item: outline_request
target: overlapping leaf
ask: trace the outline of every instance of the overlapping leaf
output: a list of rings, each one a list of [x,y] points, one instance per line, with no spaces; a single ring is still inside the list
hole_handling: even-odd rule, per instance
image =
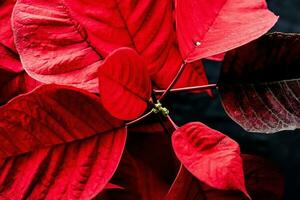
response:
[[[107,184],[117,167],[122,154],[126,139],[126,131],[125,128],[97,135],[90,138],[69,143],[41,149],[15,157],[8,158],[0,166],[0,197],[5,197],[11,199],[91,199],[100,193]]]
[[[202,182],[212,187],[213,188],[225,190],[238,190],[242,192],[248,197],[248,194],[245,187],[243,170],[242,167],[242,160],[240,156],[240,150],[238,144],[228,137],[217,131],[210,128],[199,122],[195,122],[184,125],[175,131],[172,136],[172,142],[175,153],[184,166],[196,177]]]
[[[97,83],[97,69],[101,63],[101,60],[114,50],[125,46],[133,48],[142,56],[145,61],[150,73],[155,80],[157,87],[164,87],[169,84],[169,78],[160,79],[155,77],[157,72],[162,70],[166,71],[170,69],[175,72],[183,62],[176,43],[176,36],[173,26],[174,19],[171,0],[157,1],[139,0],[141,1],[93,1],[69,0],[65,1],[55,0],[50,2],[46,0],[18,0],[14,10],[13,18],[12,18],[17,48],[21,56],[24,67],[29,74],[36,79],[44,83],[52,83],[65,84],[87,89],[94,92],[98,90]],[[206,79],[205,74],[201,73],[200,78],[198,73],[190,68],[185,69],[197,79],[193,82],[186,77],[182,84],[187,85],[197,85],[202,82],[202,78]],[[169,76],[168,72],[163,75]]]
[[[98,97],[92,94],[86,93],[81,90],[65,86],[50,85],[46,85],[40,87],[32,92],[14,99],[4,106],[0,107],[0,158],[23,153],[35,150],[39,148],[60,144],[88,137],[118,128],[123,127],[123,122],[116,119],[111,116],[107,112],[102,106]]]
[[[249,42],[257,38],[265,33],[274,25],[277,20],[276,16],[268,10],[265,0],[254,0],[250,1],[246,0],[214,0],[210,1],[202,0],[176,0],[176,6],[175,10],[176,16],[177,34],[180,50],[183,57],[187,62],[189,62],[221,53],[237,47]]]
[[[225,58],[219,82],[219,89],[224,107],[228,114],[233,119],[248,131],[257,132],[271,133],[283,130],[292,130],[300,127],[300,89],[299,85],[300,71],[299,48],[300,50],[300,34],[295,34],[274,33],[263,36],[259,39],[228,53]]]
[[[144,62],[140,56],[133,50],[128,48],[120,48],[110,54],[101,65],[99,69],[99,89],[104,107],[115,117],[125,120],[133,120],[143,114],[147,107],[152,91],[151,80]]]

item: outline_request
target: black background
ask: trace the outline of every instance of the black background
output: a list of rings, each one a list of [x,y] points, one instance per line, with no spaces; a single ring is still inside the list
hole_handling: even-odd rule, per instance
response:
[[[216,98],[212,99],[204,94],[194,95],[196,94],[185,94],[183,93],[169,96],[167,100],[166,104],[170,109],[172,117],[179,126],[191,121],[200,121],[228,135],[235,140],[239,142],[243,153],[261,155],[269,159],[282,169],[285,176],[285,182],[286,186],[285,191],[285,200],[300,200],[300,130],[290,131],[285,131],[270,135],[254,133],[249,133],[245,131],[229,118],[224,111],[221,105],[217,92],[215,90]],[[271,31],[290,32],[300,32],[300,0],[269,0],[268,3],[270,9],[276,14],[280,16],[280,18],[276,25]],[[221,64],[213,61],[206,61],[204,62],[208,78],[210,83],[216,83],[219,75]]]

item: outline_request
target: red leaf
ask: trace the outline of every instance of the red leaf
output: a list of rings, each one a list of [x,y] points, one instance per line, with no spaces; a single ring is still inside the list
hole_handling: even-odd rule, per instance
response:
[[[193,177],[187,169],[183,166],[181,166],[176,178],[164,199],[167,200],[206,200],[205,194],[202,190],[201,186],[198,180]]]
[[[126,130],[123,128],[94,136],[90,138],[65,144],[37,150],[31,153],[27,153],[16,157],[7,158],[3,164],[0,164],[0,196],[10,199],[91,199],[100,193],[104,188],[116,170],[122,154],[126,139]]]
[[[196,177],[202,182],[216,189],[229,190],[240,190],[247,196],[250,198],[246,191],[242,166],[242,161],[240,155],[240,150],[238,144],[228,137],[217,131],[210,128],[199,122],[193,122],[181,127],[174,132],[172,136],[172,141],[174,150],[177,156],[184,166]]]
[[[245,44],[257,38],[265,33],[274,25],[277,20],[276,16],[268,10],[265,0],[254,0],[250,1],[246,0],[215,0],[207,2],[206,0],[200,0],[196,1],[192,0],[176,0],[176,15],[177,35],[181,53],[184,59],[189,62],[221,53]]]
[[[178,161],[173,153],[171,142],[168,133],[168,124],[166,121],[166,127],[162,126],[157,119],[153,117],[133,125],[129,127],[129,132],[126,147],[127,152],[124,155],[116,173],[111,181],[113,183],[124,187],[124,191],[116,190],[106,191],[97,198],[99,200],[107,199],[111,200],[116,199],[129,200],[146,200],[161,199],[167,192],[167,191],[175,177],[178,170]]]
[[[207,58],[206,59],[217,61],[223,61],[225,56],[225,53],[219,53],[221,54],[214,55]]]
[[[284,179],[280,171],[273,164],[262,158],[257,156],[247,155],[242,155],[244,167],[244,171],[246,179],[246,183],[247,189],[254,200],[279,200],[283,199],[284,189]]]
[[[300,127],[300,100],[299,102],[300,87],[299,83],[300,77],[300,62],[299,58],[300,42],[300,34],[276,33],[272,33],[264,36],[248,44],[227,53],[222,68],[218,85],[219,90],[223,105],[229,116],[246,130],[251,132],[268,133],[272,133],[284,130],[293,130]]]
[[[19,73],[15,73],[9,72],[5,70],[0,69],[0,104],[3,104],[14,97],[24,93],[30,92],[31,91],[41,84],[40,83],[28,76],[24,71]]]
[[[168,77],[167,71],[177,71],[182,61],[176,42],[176,34],[173,27],[173,9],[172,0],[158,1],[141,0],[137,2],[133,0],[125,1],[94,1],[90,0],[83,2],[76,0],[54,0],[50,2],[46,0],[19,0],[15,7],[12,20],[16,39],[16,45],[22,59],[23,65],[30,76],[44,83],[54,83],[71,85],[89,90],[95,92],[98,90],[97,75],[97,68],[101,65],[101,60],[114,50],[124,46],[134,48],[143,58],[150,74],[156,82],[156,86],[160,88],[165,88],[173,77]],[[182,86],[189,86],[202,84],[202,78],[206,80],[204,72],[200,78],[194,70],[187,69],[187,74],[194,74],[192,80],[185,78]],[[164,71],[163,74],[156,76],[157,71]],[[164,75],[163,79],[160,78]]]
[[[147,107],[147,102],[149,101],[151,94],[151,81],[147,71],[147,69],[142,59],[134,50],[127,48],[120,48],[109,55],[102,64],[99,69],[99,91],[101,95],[103,101],[103,106],[114,116],[120,119],[127,120],[132,120],[138,117],[143,114]]]
[[[124,126],[123,122],[114,118],[108,114],[106,110],[102,107],[100,99],[96,96],[82,90],[64,86],[50,85],[46,85],[38,88],[32,92],[18,97],[14,99],[4,106],[0,108],[0,158],[23,153],[35,150],[39,148],[70,142],[75,140],[82,139],[118,128]]]
[[[0,9],[0,46],[2,46],[2,45],[6,48],[10,49],[13,53],[17,53],[16,49],[15,48],[13,35],[11,25],[11,16],[13,8],[15,4],[16,0],[1,0]],[[1,52],[0,54],[0,66],[1,64]]]
[[[104,189],[125,189],[123,187],[112,183],[108,183],[105,187]]]
[[[122,199],[123,200],[134,200],[136,199],[141,200],[145,200],[162,199],[166,193],[168,189],[168,184],[164,180],[160,179],[155,172],[141,161],[132,156],[129,153],[125,152],[118,168],[112,180],[112,182],[116,183],[124,187],[124,190],[108,190],[103,194],[102,194],[96,199],[100,200],[101,199],[118,200]]]

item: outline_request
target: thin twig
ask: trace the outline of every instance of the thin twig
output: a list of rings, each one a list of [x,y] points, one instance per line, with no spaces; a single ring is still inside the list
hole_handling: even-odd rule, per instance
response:
[[[168,93],[176,83],[183,71],[185,67],[186,64],[187,63],[183,62],[180,67],[177,73],[170,84],[160,97],[159,100],[161,101]]]
[[[168,91],[171,93],[179,92],[188,91],[202,90],[211,89],[217,88],[217,85],[215,84],[207,84],[209,85],[196,86],[186,87],[171,89]],[[158,90],[154,89],[154,93],[157,95],[163,94],[166,90]]]
[[[129,126],[134,124],[146,118],[153,113],[153,110],[150,111],[140,117],[136,119],[126,123],[126,126]]]
[[[174,130],[177,130],[178,128],[178,127],[175,123],[171,118],[169,115],[166,117],[169,123],[173,126]]]

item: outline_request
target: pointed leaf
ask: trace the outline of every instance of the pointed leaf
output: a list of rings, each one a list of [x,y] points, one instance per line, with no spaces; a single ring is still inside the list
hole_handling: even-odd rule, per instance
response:
[[[259,39],[226,54],[220,77],[218,84],[220,93],[224,107],[230,117],[243,127],[246,131],[255,132],[272,133],[283,130],[292,130],[300,127],[300,102],[299,98],[300,90],[299,84],[300,72],[299,64],[300,34],[271,33],[264,36]]]
[[[265,0],[254,0],[250,1],[246,0],[214,0],[210,1],[202,0],[176,0],[176,6],[175,10],[176,16],[177,34],[180,50],[183,57],[187,62],[191,62],[203,58],[216,55],[247,43],[257,38],[265,33],[274,25],[278,18],[271,12],[267,8]]]
[[[48,148],[41,149],[15,157],[7,158],[4,163],[0,166],[0,195],[10,199],[91,199],[100,193],[107,185],[118,165],[125,145],[126,137],[126,129],[123,128],[94,136],[90,138],[65,144],[58,145]]]
[[[242,165],[242,160],[240,156],[240,152],[239,145],[233,140],[219,132],[210,128],[199,122],[194,122],[185,125],[177,129],[172,136],[172,142],[175,153],[184,166],[196,177],[202,182],[216,189],[229,190],[238,190],[243,192],[247,197],[248,195],[245,186]]]
[[[110,54],[101,65],[99,69],[99,91],[101,95],[103,104],[106,109],[114,116],[120,119],[127,120],[132,120],[138,117],[143,114],[147,107],[147,104],[150,98],[152,89],[151,86],[151,81],[147,71],[147,69],[141,57],[133,50],[129,48],[120,48]]]
[[[100,99],[96,96],[82,90],[67,86],[45,85],[40,87],[28,94],[17,97],[4,106],[0,107],[0,158],[28,152],[40,148],[73,141],[75,140],[82,139],[118,128],[124,126],[123,122],[114,118],[102,107]]]
[[[168,82],[172,77],[161,79],[156,77],[157,72],[163,70],[177,71],[182,61],[176,42],[176,35],[173,25],[174,21],[172,0],[158,1],[141,0],[137,2],[136,0],[122,1],[96,1],[89,0],[83,2],[79,0],[54,0],[50,2],[47,0],[18,0],[12,18],[17,48],[21,56],[24,67],[30,76],[44,83],[55,83],[67,85],[71,85],[89,90],[94,92],[98,91],[97,70],[101,63],[101,60],[114,50],[123,46],[133,48],[142,56],[151,75],[155,79],[157,88],[163,88],[171,82]],[[202,72],[202,76],[195,80],[185,79],[187,85],[199,85],[202,81],[205,76]],[[192,70],[191,72],[196,78],[198,74]]]

